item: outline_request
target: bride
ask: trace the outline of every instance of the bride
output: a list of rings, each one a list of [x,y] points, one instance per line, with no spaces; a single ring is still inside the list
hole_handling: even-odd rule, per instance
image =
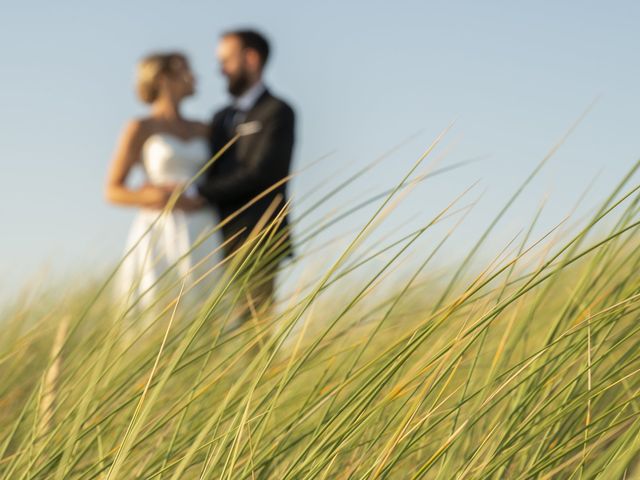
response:
[[[181,101],[195,93],[195,80],[186,57],[178,52],[149,55],[139,63],[137,71],[137,91],[141,100],[150,105],[149,117],[131,120],[126,126],[109,167],[105,196],[109,202],[124,206],[133,206],[139,209],[130,231],[125,251],[130,252],[121,266],[118,281],[119,293],[134,301],[139,300],[144,308],[156,300],[163,281],[182,279],[194,281],[219,261],[220,236],[214,229],[216,222],[214,213],[197,194],[193,188],[178,196],[174,208],[160,215],[176,189],[181,189],[203,166],[209,158],[208,128],[206,124],[184,118],[180,112]],[[132,168],[141,166],[147,179],[139,189],[127,185]]]

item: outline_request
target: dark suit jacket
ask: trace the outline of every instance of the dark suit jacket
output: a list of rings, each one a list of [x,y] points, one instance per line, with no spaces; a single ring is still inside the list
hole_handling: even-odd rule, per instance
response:
[[[265,91],[259,98],[252,109],[248,111],[242,123],[259,122],[261,130],[242,137],[211,166],[203,183],[199,188],[200,194],[218,209],[222,219],[235,212],[265,190],[289,175],[294,141],[294,112],[288,104]],[[245,240],[252,228],[258,223],[265,212],[276,198],[280,196],[280,203],[275,211],[276,215],[287,200],[287,185],[283,184],[247,209],[222,229],[225,239],[244,229],[240,241]],[[231,139],[228,124],[231,109],[230,105],[216,113],[212,122],[210,145],[212,155],[216,154]],[[286,216],[279,229],[287,228],[288,222]],[[239,245],[237,241],[230,250]]]

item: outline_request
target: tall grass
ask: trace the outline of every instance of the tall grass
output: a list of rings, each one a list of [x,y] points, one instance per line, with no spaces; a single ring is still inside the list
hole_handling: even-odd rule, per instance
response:
[[[78,285],[65,293],[25,299],[5,309],[0,340],[0,477],[6,479],[224,478],[228,479],[381,478],[483,479],[488,478],[634,478],[640,474],[640,274],[640,186],[632,186],[637,163],[597,210],[570,229],[564,223],[534,237],[542,206],[527,228],[479,269],[478,253],[492,237],[496,224],[552,154],[544,158],[459,262],[436,279],[434,259],[475,204],[466,188],[430,220],[406,236],[367,246],[366,240],[409,188],[445,170],[422,166],[439,139],[390,190],[332,215],[321,227],[296,228],[298,258],[314,265],[277,305],[254,305],[249,319],[238,327],[235,318],[252,284],[264,280],[260,264],[282,253],[276,221],[256,232],[246,247],[202,278],[167,278],[154,306],[115,302],[110,292],[111,275],[100,285]],[[373,215],[349,238],[341,254],[330,262],[311,262],[319,229],[365,206],[375,206]],[[367,169],[330,188],[321,200],[301,208],[301,217],[322,208],[325,199],[347,186]],[[421,241],[427,235],[437,236],[428,250]],[[208,282],[204,298],[193,285]]]

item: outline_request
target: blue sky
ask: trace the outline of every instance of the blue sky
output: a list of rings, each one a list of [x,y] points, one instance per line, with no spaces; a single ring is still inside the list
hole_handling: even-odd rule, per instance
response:
[[[479,156],[483,160],[419,186],[406,200],[403,209],[388,222],[391,229],[411,218],[425,219],[470,184],[479,179],[478,193],[485,191],[482,201],[462,231],[461,239],[472,237],[587,106],[598,96],[595,108],[541,174],[501,227],[506,231],[526,225],[541,198],[549,193],[549,207],[545,222],[550,226],[569,210],[597,174],[585,207],[601,199],[639,156],[640,63],[638,59],[640,6],[637,2],[553,1],[526,2],[429,1],[307,2],[285,1],[259,2],[76,1],[50,2],[25,0],[0,6],[0,51],[3,65],[0,95],[0,156],[1,174],[0,213],[4,221],[0,241],[1,290],[48,265],[56,272],[81,271],[108,264],[120,254],[133,212],[104,204],[102,193],[105,171],[123,122],[146,111],[132,93],[134,64],[143,55],[154,50],[179,49],[189,53],[199,81],[199,93],[184,107],[187,114],[205,119],[228,100],[213,57],[219,32],[238,26],[254,26],[266,32],[275,49],[267,75],[268,85],[294,105],[299,119],[295,163],[299,169],[328,153],[332,154],[292,183],[294,197],[302,198],[320,179],[344,177],[415,132],[421,132],[366,177],[327,205],[329,210],[393,185],[443,128],[456,121],[445,142],[443,165]],[[366,221],[364,212],[326,234],[337,234]]]

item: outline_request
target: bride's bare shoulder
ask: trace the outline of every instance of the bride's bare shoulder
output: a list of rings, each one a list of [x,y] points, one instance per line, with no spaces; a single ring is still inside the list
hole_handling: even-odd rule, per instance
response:
[[[147,117],[145,118],[133,118],[126,122],[124,128],[124,136],[129,138],[130,140],[140,142],[145,140],[154,130],[154,119]]]

